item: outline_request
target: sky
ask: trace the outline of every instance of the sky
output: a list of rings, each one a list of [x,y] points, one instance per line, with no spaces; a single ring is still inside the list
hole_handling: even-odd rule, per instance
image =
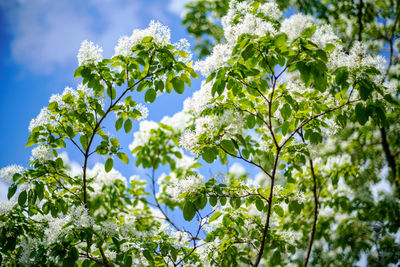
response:
[[[117,40],[123,35],[130,35],[134,29],[146,28],[151,20],[157,20],[171,28],[172,43],[183,37],[194,43],[181,23],[181,15],[186,0],[89,0],[85,1],[71,0],[0,0],[0,91],[2,96],[0,100],[0,119],[1,123],[0,140],[0,168],[13,164],[17,164],[27,167],[31,153],[32,147],[24,148],[29,134],[28,128],[30,120],[38,115],[41,108],[48,105],[48,100],[52,94],[61,93],[66,86],[76,88],[80,81],[73,78],[74,71],[78,66],[77,53],[82,41],[87,39],[103,47],[103,57],[112,57]],[[152,104],[146,105],[150,111],[148,119],[159,122],[164,115],[172,115],[181,110],[184,99],[190,95],[199,88],[200,81],[195,81],[191,88],[187,88],[183,95],[174,94],[161,96]],[[122,163],[116,163],[116,167],[126,177],[136,174],[143,174],[143,170],[135,168],[131,157],[131,163],[128,167]],[[121,133],[120,137],[126,153],[130,155],[127,145],[133,141],[133,132],[127,135]],[[0,182],[0,200],[6,200],[7,184]],[[69,153],[70,158],[79,162],[78,154]],[[92,164],[101,159],[93,157]],[[138,129],[138,123],[133,127],[134,131]],[[143,103],[144,99],[137,100]]]

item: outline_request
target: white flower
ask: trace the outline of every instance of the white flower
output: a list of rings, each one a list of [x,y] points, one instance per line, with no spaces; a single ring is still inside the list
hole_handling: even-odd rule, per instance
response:
[[[264,15],[269,17],[273,19],[273,20],[277,20],[281,18],[282,17],[282,13],[279,8],[277,4],[273,2],[266,2],[268,3],[261,4],[258,9],[258,13],[263,13]]]
[[[131,37],[130,37],[133,44],[139,44],[143,39],[143,38],[148,36],[153,37],[153,42],[157,44],[162,45],[169,44],[170,42],[170,31],[168,27],[161,24],[160,22],[156,21],[151,21],[148,28],[147,28],[143,30],[134,30]]]
[[[95,179],[89,184],[94,190],[95,191],[90,194],[94,196],[101,194],[101,189],[102,191],[103,186],[110,186],[112,185],[118,180],[126,183],[126,179],[121,173],[114,169],[108,172],[105,171],[104,166],[104,165],[100,163],[96,163],[94,167],[92,169],[88,169],[87,173],[88,177],[93,178]]]
[[[177,60],[182,62],[188,65],[192,58],[192,54],[190,48],[190,43],[186,40],[188,39],[182,38],[184,39],[180,39],[179,42],[175,43],[174,46],[176,49],[176,50],[185,52],[188,55],[185,57],[179,56],[178,55]]]
[[[289,41],[291,41],[295,39],[300,36],[301,33],[307,28],[312,26],[313,24],[313,19],[311,16],[307,15],[303,15],[299,13],[299,14],[292,15],[291,17],[284,20],[283,21],[281,25],[281,32],[285,33],[288,37]]]
[[[179,141],[179,145],[183,148],[193,153],[193,154],[197,154],[196,150],[195,152],[195,148],[197,145],[197,139],[196,134],[192,131],[189,130],[184,132]]]
[[[2,215],[7,214],[14,206],[16,204],[10,201],[0,201],[0,215]]]
[[[92,42],[85,40],[82,42],[77,56],[79,65],[83,65],[89,63],[95,63],[95,64],[102,60],[102,55],[103,49]]]
[[[325,48],[326,44],[330,43],[334,44],[339,41],[339,39],[335,34],[331,26],[327,24],[324,24],[317,27],[316,30],[311,38],[311,41],[318,45],[321,48]]]
[[[148,116],[149,112],[148,108],[141,104],[137,104],[135,108],[139,111],[140,111],[141,114],[142,115],[137,118],[138,121],[146,119]]]
[[[92,225],[93,225],[93,219],[89,214],[88,210],[83,206],[79,206],[74,208],[70,211],[69,215],[75,226],[76,225],[82,227],[88,227]]]
[[[187,98],[184,102],[184,106],[183,111],[186,112],[192,112],[196,114],[198,114],[202,112],[207,106],[212,98],[211,91],[213,83],[212,82],[206,83],[203,81],[199,90],[193,93],[192,97]]]
[[[38,145],[40,146],[35,147],[32,151],[32,155],[30,159],[31,161],[38,160],[39,162],[43,164],[45,162],[52,159],[53,157],[53,155],[52,155],[49,147],[43,144]]]
[[[114,56],[118,56],[120,55],[126,57],[130,55],[131,53],[131,49],[133,45],[133,43],[132,38],[131,38],[127,36],[122,36],[119,40],[117,45],[114,49],[115,53]]]
[[[193,68],[198,71],[200,71],[203,76],[206,77],[210,75],[213,71],[225,65],[229,59],[232,53],[232,48],[230,45],[226,44],[218,44],[216,45],[215,45],[212,52],[210,56],[206,57],[203,61],[200,61],[196,62]]]
[[[12,183],[13,181],[13,177],[15,174],[24,172],[24,168],[22,166],[13,164],[13,165],[8,166],[1,169],[0,172],[0,179],[7,183]]]
[[[185,193],[193,193],[197,191],[197,190],[205,185],[205,181],[203,176],[199,174],[195,175],[191,175],[186,177],[182,179],[178,179],[175,177],[171,176],[171,178],[169,182],[169,184],[166,188],[166,192],[170,197],[171,195],[171,199],[175,201],[179,201],[182,194]]]
[[[48,124],[49,124],[53,127],[55,127],[57,123],[56,121],[50,119],[50,111],[46,108],[48,107],[43,107],[40,112],[38,116],[34,119],[32,119],[29,125],[28,129],[31,133],[33,129],[40,126],[44,126]]]
[[[172,233],[173,237],[177,240],[174,241],[176,242],[178,246],[182,247],[186,246],[189,241],[190,241],[190,236],[185,232],[181,231],[177,231]]]

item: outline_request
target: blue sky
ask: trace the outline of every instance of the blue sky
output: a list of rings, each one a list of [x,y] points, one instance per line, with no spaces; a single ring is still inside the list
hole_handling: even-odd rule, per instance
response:
[[[86,39],[95,42],[104,48],[104,57],[111,57],[119,37],[123,35],[130,35],[134,28],[146,28],[151,19],[158,20],[162,23],[169,26],[171,30],[172,41],[176,41],[182,38],[187,38],[193,43],[181,23],[180,15],[186,0],[89,0],[85,1],[69,0],[9,0],[0,2],[0,86],[2,96],[0,100],[0,117],[1,123],[0,146],[2,151],[0,155],[0,168],[13,164],[18,164],[26,167],[29,161],[31,148],[24,147],[29,134],[28,129],[29,121],[37,115],[42,107],[47,105],[49,97],[55,93],[61,93],[66,86],[75,88],[80,81],[73,78],[73,73],[78,64],[76,56],[81,42]],[[190,95],[199,88],[199,80],[191,88],[187,88],[183,95],[163,95],[152,104],[147,105],[150,111],[148,119],[158,121],[165,115],[171,115],[180,110],[184,99]],[[127,177],[141,170],[134,169],[132,159],[130,165],[117,164],[116,167]],[[128,153],[128,144],[132,142],[133,134],[125,135],[121,133],[121,142]],[[7,185],[0,181],[0,199],[6,199]],[[79,162],[80,158],[76,158],[73,152],[70,157]],[[92,164],[99,159],[94,157]]]

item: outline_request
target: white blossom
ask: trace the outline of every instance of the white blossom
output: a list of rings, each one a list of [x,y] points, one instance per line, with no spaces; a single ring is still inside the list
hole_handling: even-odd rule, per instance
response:
[[[95,64],[99,62],[103,59],[102,56],[103,49],[92,42],[86,40],[82,42],[77,56],[79,65],[82,65],[90,63],[95,63]]]
[[[30,159],[32,161],[37,160],[42,164],[49,160],[53,159],[53,155],[52,155],[49,147],[43,144],[41,144],[39,145],[33,149],[32,150],[32,155]]]
[[[331,44],[336,44],[339,40],[339,39],[334,32],[331,26],[327,24],[322,24],[324,25],[319,25],[316,29],[316,30],[310,40],[316,44],[321,48],[325,48],[326,44],[330,43]]]
[[[289,41],[291,41],[295,39],[300,36],[301,33],[307,28],[312,26],[313,24],[313,19],[312,17],[308,15],[304,15],[299,13],[299,14],[292,15],[292,16],[283,20],[280,30],[288,36]]]
[[[226,44],[218,44],[216,45],[215,45],[212,52],[210,56],[206,57],[204,60],[196,62],[193,68],[198,71],[200,71],[203,76],[206,77],[208,76],[214,71],[225,65],[230,58],[230,57],[232,53],[232,48],[230,45]]]
[[[269,17],[274,20],[278,20],[282,17],[282,13],[279,8],[277,4],[273,2],[266,2],[268,3],[261,4],[258,9],[258,12],[256,13],[262,13],[266,16]]]
[[[18,173],[20,174],[24,172],[24,168],[22,166],[13,164],[12,165],[5,167],[0,170],[0,179],[7,183],[12,183],[13,181],[13,176]]]
[[[189,130],[184,132],[179,141],[179,145],[183,148],[193,153],[193,154],[197,154],[196,150],[195,152],[195,146],[196,148],[198,139],[197,141],[196,133],[192,131]]]
[[[139,111],[140,111],[141,114],[142,115],[137,118],[138,121],[146,119],[148,116],[149,112],[148,108],[141,104],[138,104],[134,107]]]
[[[177,58],[177,60],[182,62],[186,64],[189,64],[192,58],[192,54],[190,48],[190,44],[187,39],[184,38],[179,40],[179,42],[175,43],[174,44],[174,48],[175,46],[176,50],[185,52],[188,55],[185,57],[179,55]]]
[[[15,203],[10,201],[0,201],[0,216],[6,214],[14,207]]]
[[[187,244],[190,240],[190,236],[186,232],[182,231],[176,231],[175,233],[174,231],[172,235],[175,240],[176,244],[181,247],[183,247],[187,245]]]
[[[193,193],[197,191],[197,190],[205,185],[205,181],[203,176],[199,174],[195,174],[197,175],[191,175],[181,179],[177,179],[176,177],[171,177],[169,184],[166,188],[166,192],[170,197],[171,195],[171,199],[175,201],[179,201],[182,194],[185,193]]]
[[[100,163],[96,163],[94,167],[92,169],[88,169],[87,174],[87,176],[95,179],[89,184],[94,190],[95,191],[91,193],[91,195],[96,196],[100,194],[102,190],[103,186],[109,186],[113,185],[116,181],[121,181],[125,183],[126,185],[126,178],[118,171],[114,169],[110,169],[112,170],[108,172],[105,171],[104,166],[104,165]]]
[[[56,121],[50,119],[51,114],[47,107],[43,107],[40,112],[38,116],[34,119],[32,119],[29,125],[28,129],[31,133],[32,132],[34,128],[41,126],[45,126],[48,124],[49,124],[53,127],[55,127],[57,123]]]
[[[117,46],[116,45],[114,49],[115,53],[114,56],[118,56],[120,55],[125,57],[129,56],[132,52],[131,51],[133,44],[132,38],[131,38],[127,36],[122,36],[119,40]]]
[[[198,114],[202,112],[207,106],[211,100],[212,98],[211,91],[213,83],[212,82],[206,83],[203,81],[199,90],[193,93],[192,97],[187,98],[184,102],[184,106],[183,111],[186,112],[192,112],[196,114]]]

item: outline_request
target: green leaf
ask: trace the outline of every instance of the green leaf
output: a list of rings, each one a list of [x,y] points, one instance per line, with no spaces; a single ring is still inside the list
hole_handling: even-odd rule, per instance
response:
[[[127,164],[129,163],[129,159],[127,155],[123,152],[118,152],[117,155],[118,158],[123,162]]]
[[[235,154],[235,148],[234,143],[230,140],[222,140],[221,143],[222,148],[226,151],[231,154]]]
[[[280,250],[276,250],[273,254],[272,256],[271,263],[274,265],[272,266],[276,266],[280,264],[281,264],[281,255],[279,251]]]
[[[216,155],[215,151],[211,148],[206,147],[206,148],[203,149],[202,158],[208,163],[212,163],[216,159]]]
[[[356,106],[355,111],[356,117],[358,122],[362,125],[363,125],[368,121],[368,117],[367,112],[364,106],[360,103],[359,102]]]
[[[246,124],[247,128],[252,129],[254,128],[256,124],[256,120],[254,116],[253,115],[249,115],[248,117],[247,115]]]
[[[108,97],[112,98],[110,99],[115,99],[116,97],[116,91],[114,87],[108,87],[107,89],[107,93]]]
[[[25,144],[25,148],[28,147],[29,147],[36,144],[37,142],[30,139],[31,140],[27,140],[29,141]]]
[[[282,207],[278,205],[276,205],[275,207],[274,205],[274,209],[273,207],[275,213],[281,217],[285,216],[284,215],[284,211]]]
[[[126,133],[129,133],[132,128],[132,121],[129,119],[127,119],[124,124],[124,129]]]
[[[108,158],[106,161],[105,166],[105,170],[106,172],[110,172],[113,167],[113,160],[112,158]]]
[[[88,138],[84,135],[81,135],[79,139],[81,145],[84,150],[86,150],[88,144],[87,139]]]
[[[224,206],[225,205],[227,201],[226,197],[220,197],[219,200],[221,205]]]
[[[183,81],[178,77],[174,77],[171,81],[172,84],[174,89],[178,94],[182,94],[184,92],[184,88],[185,86]]]
[[[257,198],[255,204],[256,204],[256,208],[260,211],[262,211],[264,207],[264,203],[261,199]]]
[[[209,218],[208,222],[211,223],[213,221],[214,221],[219,218],[222,214],[222,212],[218,211],[217,211]]]
[[[190,201],[186,201],[184,206],[183,211],[184,219],[187,221],[191,221],[195,215],[196,211],[194,205]]]
[[[122,118],[118,118],[115,123],[115,128],[118,132],[122,127],[123,123],[124,120]]]
[[[282,116],[285,121],[289,119],[291,114],[291,108],[289,104],[285,103],[281,109],[280,112]]]
[[[17,189],[17,185],[14,184],[10,186],[8,190],[8,194],[7,195],[8,199],[11,199],[14,195]]]
[[[23,206],[25,203],[27,199],[27,192],[25,191],[23,191],[19,194],[18,199],[18,204],[21,206]]]
[[[148,89],[145,94],[145,101],[149,103],[153,103],[155,101],[157,93],[156,92],[154,89]]]
[[[210,198],[209,196],[209,201],[210,205],[214,207],[217,203],[218,200],[216,196],[211,196]]]

